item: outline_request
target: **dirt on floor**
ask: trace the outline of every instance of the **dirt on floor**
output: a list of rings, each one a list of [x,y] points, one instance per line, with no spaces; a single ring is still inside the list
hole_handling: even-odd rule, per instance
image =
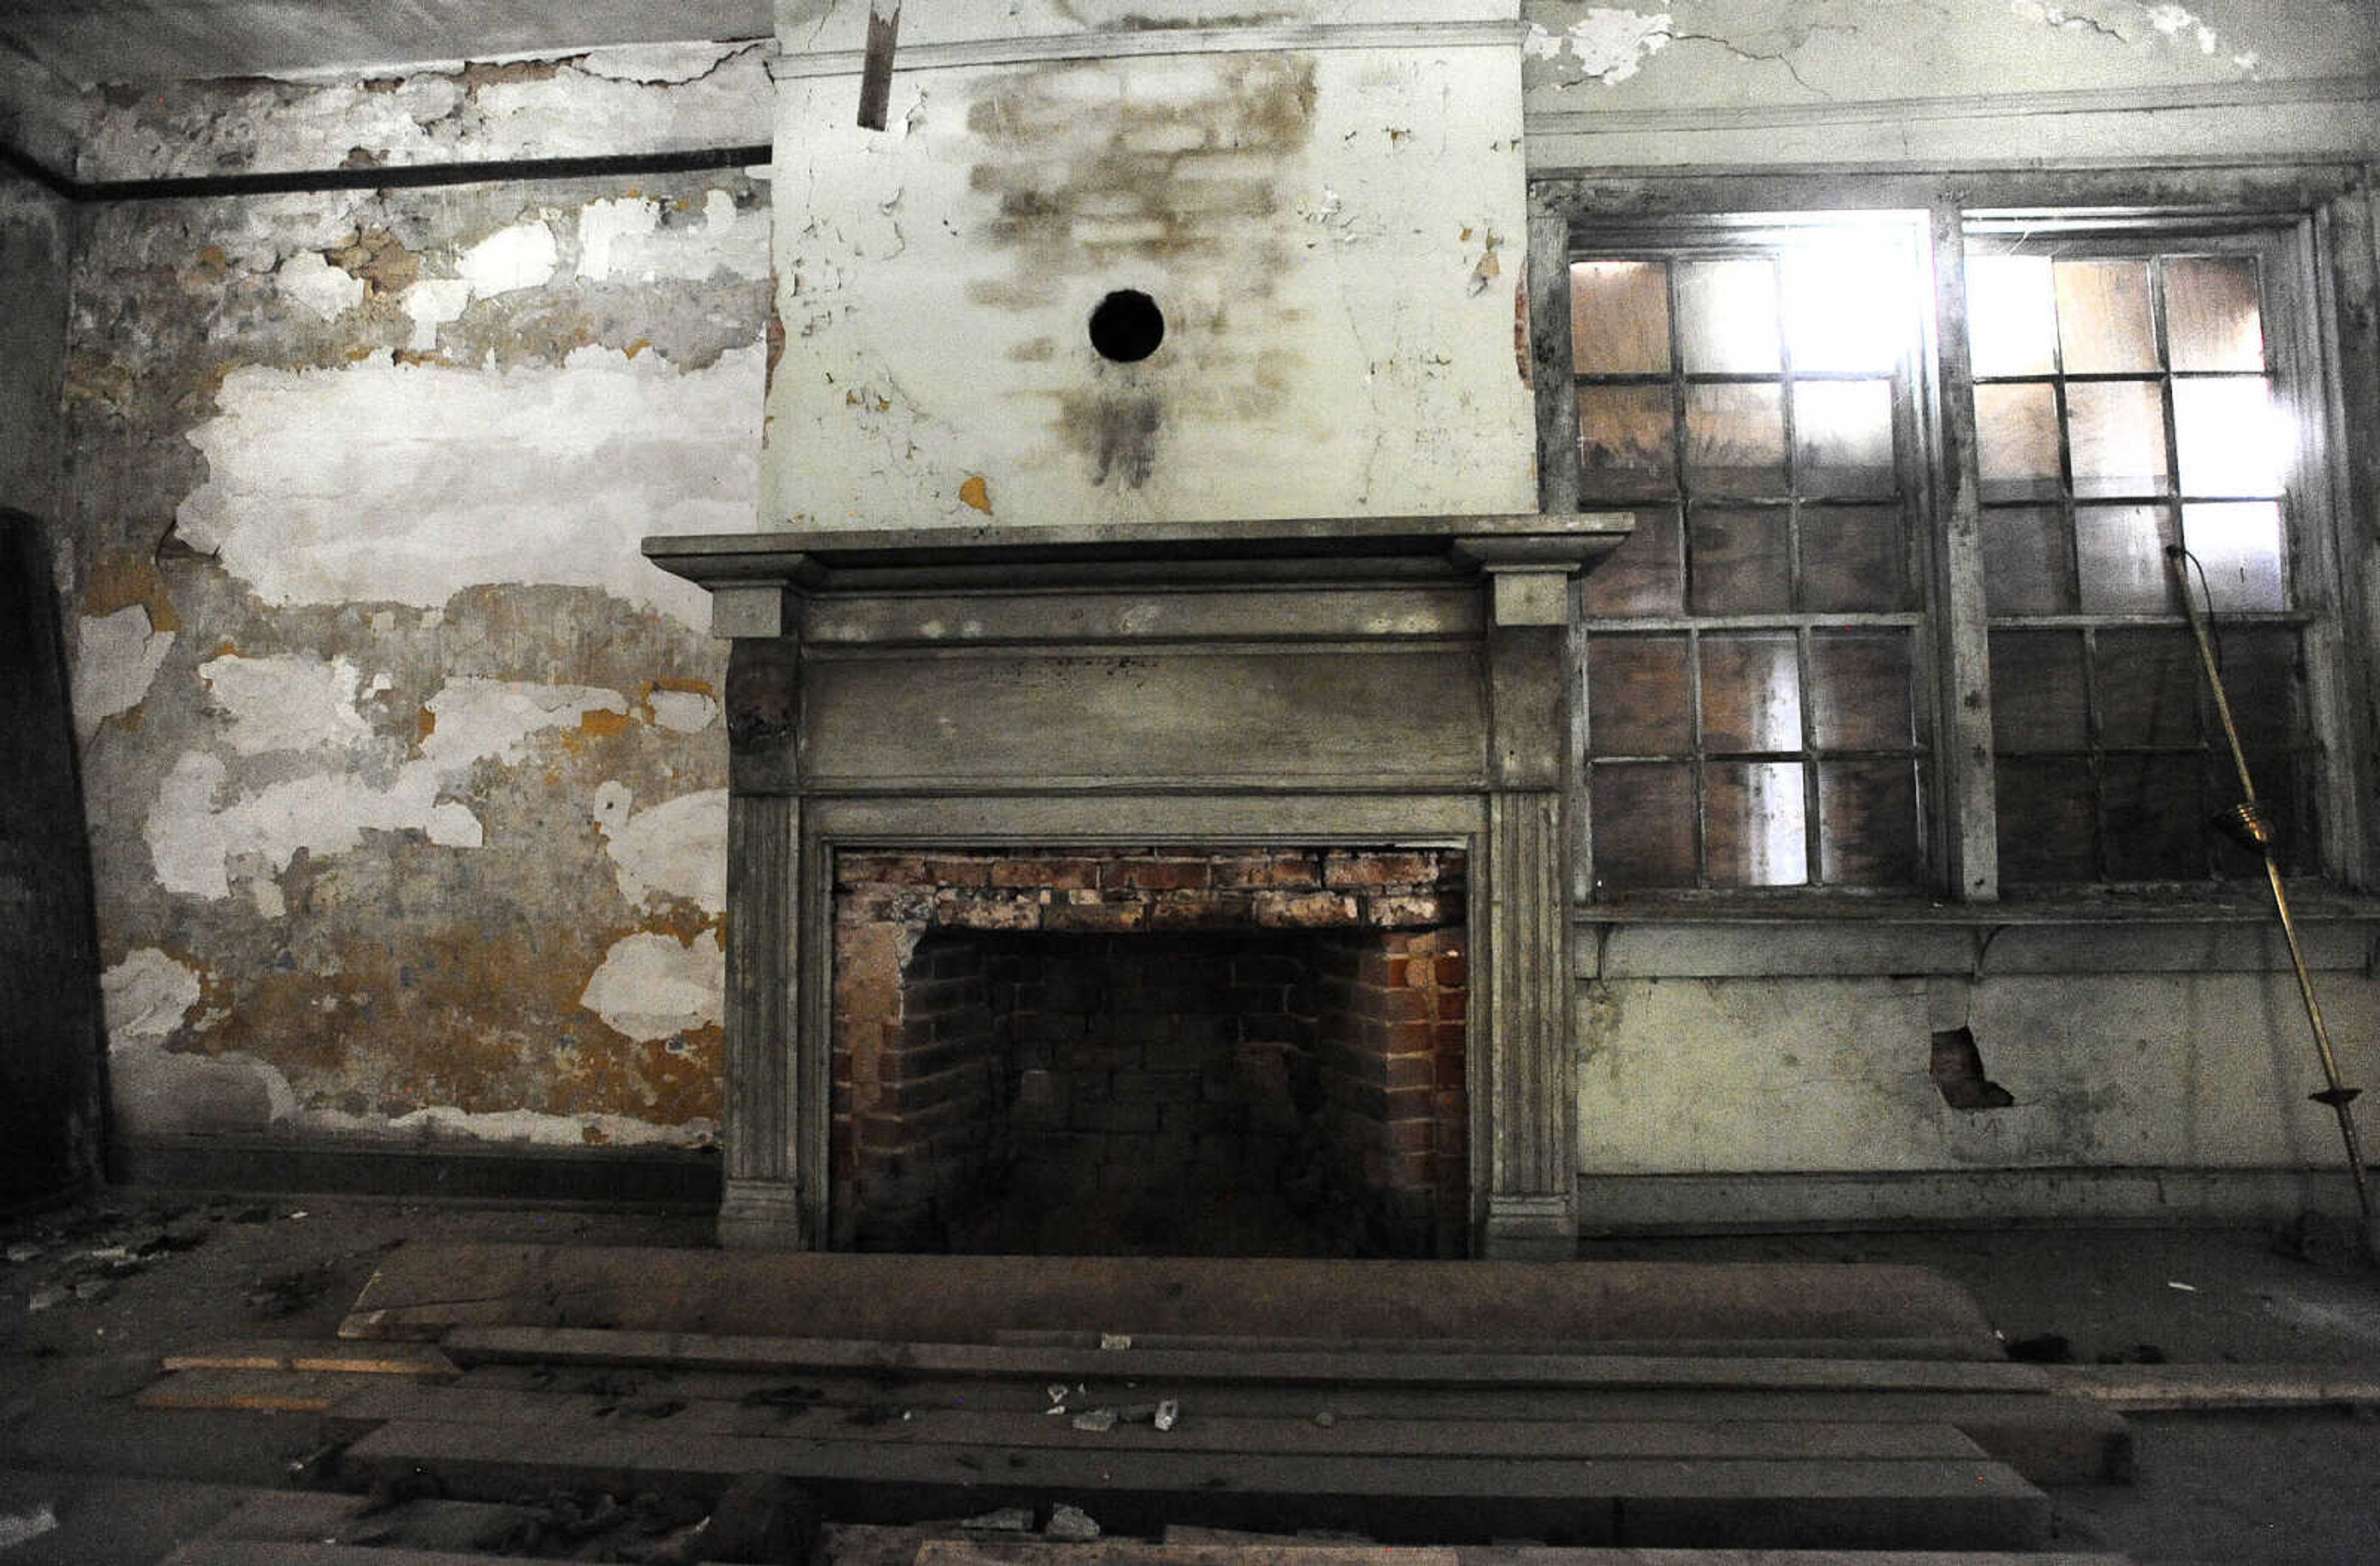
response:
[[[709,1216],[116,1190],[0,1229],[0,1566],[146,1566],[225,1513],[244,1487],[286,1487],[318,1451],[314,1415],[137,1410],[131,1400],[157,1376],[161,1355],[246,1339],[327,1339],[383,1255],[405,1241],[697,1246],[710,1244]],[[2209,1230],[2058,1229],[1612,1241],[1583,1244],[1583,1259],[1870,1261],[1930,1265],[1967,1286],[2021,1355],[2047,1361],[2316,1366],[2380,1372],[2380,1272],[2326,1233]],[[2120,1550],[2142,1561],[2325,1566],[2380,1563],[2380,1424],[2368,1407],[2330,1407],[2276,1412],[2137,1415],[2138,1476],[2133,1485],[2065,1487],[2055,1493],[2061,1547]]]

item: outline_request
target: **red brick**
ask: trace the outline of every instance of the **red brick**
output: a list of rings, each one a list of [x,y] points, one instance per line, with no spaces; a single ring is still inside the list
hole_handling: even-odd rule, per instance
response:
[[[1070,902],[1051,904],[1043,912],[1042,928],[1048,931],[1070,933],[1120,933],[1142,929],[1147,919],[1147,907],[1138,902],[1111,904]]]
[[[1290,892],[1269,891],[1257,893],[1254,910],[1257,923],[1263,928],[1299,929],[1325,929],[1354,925],[1356,914],[1355,899],[1342,894],[1328,892]]]
[[[994,860],[990,868],[989,884],[994,888],[1074,890],[1093,888],[1099,884],[1099,860],[1083,856],[1039,857],[1009,857]]]
[[[927,869],[933,881],[940,886],[965,888],[989,886],[992,863],[990,859],[978,857],[939,857],[927,860]]]
[[[1313,854],[1275,850],[1268,853],[1219,856],[1213,860],[1214,885],[1247,889],[1318,889],[1322,885],[1318,861]]]
[[[1435,893],[1400,892],[1366,894],[1362,899],[1362,922],[1368,927],[1405,930],[1440,927],[1450,921],[1444,898]]]
[[[1463,951],[1441,949],[1433,960],[1434,980],[1442,988],[1458,989],[1467,985],[1468,959]]]
[[[1100,885],[1107,890],[1172,891],[1176,890],[1203,890],[1210,886],[1211,867],[1205,858],[1188,859],[1120,859],[1108,862],[1101,869]]]
[[[937,898],[933,912],[934,924],[946,929],[995,931],[1029,931],[1042,928],[1043,905],[1032,898],[968,892],[946,892]]]
[[[840,852],[835,858],[835,880],[838,890],[866,885],[925,885],[929,879],[924,858],[914,856]]]
[[[1336,888],[1355,888],[1426,885],[1435,883],[1440,874],[1438,856],[1426,853],[1400,852],[1364,852],[1360,853],[1332,853],[1326,856],[1323,868],[1325,884]]]
[[[1439,1087],[1446,1089],[1460,1088],[1466,1085],[1466,1065],[1460,1055],[1449,1055],[1441,1052],[1433,1056],[1435,1083]]]

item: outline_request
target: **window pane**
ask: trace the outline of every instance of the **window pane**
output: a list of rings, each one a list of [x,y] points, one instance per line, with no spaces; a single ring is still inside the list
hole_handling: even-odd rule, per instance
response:
[[[2088,710],[2082,638],[2078,632],[1995,632],[1989,637],[1995,745],[2002,752],[2083,749],[2088,744]]]
[[[1989,508],[1982,517],[1982,539],[1988,613],[1995,615],[2058,613],[2072,611],[2076,602],[2062,515],[2053,508]]]
[[[2177,611],[2169,567],[2165,552],[2170,527],[2165,508],[2157,506],[2081,506],[2074,514],[2082,607],[2087,612],[2111,613],[2153,613]]]
[[[1590,783],[1594,859],[1597,892],[1652,887],[1676,887],[1695,885],[1694,791],[1690,769],[1682,764],[1596,765]]]
[[[2160,494],[2166,491],[2168,474],[2162,387],[2153,382],[2069,384],[2066,394],[2075,494],[2079,497]]]
[[[1576,371],[1586,376],[1667,372],[1670,366],[1667,263],[1646,261],[1591,261],[1574,262],[1570,272],[1573,353]]]
[[[2277,502],[2190,504],[2183,511],[2183,540],[2199,563],[2213,606],[2216,612],[2277,611],[2288,607],[2283,569],[2281,512]]]
[[[1776,274],[1773,263],[1764,258],[1681,263],[1678,280],[1682,348],[1686,373],[1777,373],[1780,368]]]
[[[2038,882],[2094,880],[2097,873],[2093,845],[2095,838],[2095,812],[2089,764],[2080,759],[2004,759],[1998,768],[1996,801],[2000,872],[2004,882]]]
[[[1791,608],[1791,550],[1787,511],[1781,508],[1757,509],[1697,508],[1691,526],[1692,563],[1692,608],[1696,614],[1782,613]]]
[[[1902,362],[1912,334],[1912,301],[1909,256],[1900,247],[1868,238],[1824,241],[1789,250],[1783,256],[1785,323],[1789,349],[1796,372],[1889,372]]]
[[[1660,498],[1671,494],[1675,487],[1672,406],[1670,389],[1667,385],[1584,386],[1579,391],[1582,445],[1583,493],[1589,499]]]
[[[1595,757],[1683,755],[1691,749],[1691,697],[1688,683],[1687,643],[1683,637],[1605,636],[1590,637],[1587,653],[1589,749]]]
[[[1803,769],[1798,762],[1711,764],[1706,774],[1706,849],[1711,883],[1723,886],[1775,886],[1805,884],[1808,879]]]
[[[2186,631],[2110,630],[2100,633],[2096,648],[2096,671],[2100,693],[2099,711],[2103,743],[2112,746],[2193,746],[2199,743],[2200,690],[2204,679],[2194,644]]]
[[[2108,756],[2103,764],[2104,829],[2108,877],[2118,880],[2189,880],[2207,874],[2206,826],[2212,807],[2204,789],[2204,771],[2195,754]]]
[[[1707,752],[1794,752],[1802,747],[1800,688],[1795,637],[1789,634],[1708,635],[1700,641],[1704,746]]]
[[[1913,606],[1906,562],[1906,528],[1899,508],[1887,506],[1839,507],[1807,506],[1801,511],[1802,563],[1802,609],[1816,612],[1892,612]]]
[[[1905,749],[1912,746],[1912,656],[1909,636],[1899,634],[1816,634],[1811,643],[1810,700],[1814,745],[1828,749]]]
[[[2229,627],[2223,631],[2219,649],[2222,674],[2234,721],[2247,748],[2271,748],[2301,742],[2301,679],[2297,632],[2283,628]]]
[[[2054,268],[2064,372],[2071,375],[2157,370],[2158,366],[2150,309],[2149,263],[2144,260],[2060,260]]]
[[[1690,493],[1730,496],[1781,495],[1786,492],[1784,428],[1781,388],[1771,384],[1695,384],[1687,391],[1687,488]]]
[[[1799,494],[1814,496],[1864,496],[1894,494],[1898,487],[1893,436],[1892,383],[1883,381],[1799,382],[1794,388],[1794,412]]]
[[[1978,425],[1978,454],[1981,498],[1985,502],[2053,498],[2061,492],[2057,402],[2053,388],[2045,384],[1976,386],[1974,393]]]
[[[1908,885],[1922,874],[1914,764],[1901,761],[1827,761],[1816,766],[1821,818],[1820,846],[1823,879],[1830,884],[1864,886]]]
[[[1977,255],[1968,261],[1968,301],[1973,372],[1980,377],[2045,374],[2054,372],[2057,326],[2049,261],[2041,257]]]
[[[2290,454],[2290,432],[2263,378],[2224,378],[2176,381],[2173,390],[2181,490],[2194,496],[2269,496],[2280,493]]]
[[[2208,370],[2258,371],[2265,368],[2264,340],[2255,261],[2249,258],[2184,257],[2168,260],[2164,272],[2169,358],[2173,370],[2189,371]]]
[[[1683,575],[1678,515],[1674,506],[1637,511],[1634,529],[1621,547],[1585,577],[1583,583],[1584,613],[1592,618],[1680,613],[1683,601]]]

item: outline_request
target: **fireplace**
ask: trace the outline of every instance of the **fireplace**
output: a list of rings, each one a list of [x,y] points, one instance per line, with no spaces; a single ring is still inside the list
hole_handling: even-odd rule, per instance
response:
[[[1060,1196],[1102,1217],[1092,1248],[1163,1248],[1152,1213],[1182,1201],[1227,1249],[1566,1256],[1576,1238],[1571,954],[1575,577],[1626,536],[1624,516],[1518,516],[810,532],[648,540],[652,560],[712,589],[715,632],[735,638],[728,686],[731,775],[724,1244],[1054,1248],[1018,1217]],[[1160,1009],[1116,999],[1173,969],[1226,990],[1275,987],[1272,1011],[1175,998]],[[1349,1228],[1280,1238],[1282,1213],[1329,1198]],[[1068,1022],[1047,1017],[1050,989],[1070,993]],[[1030,1194],[1004,1212],[990,1198],[1022,1184]]]
[[[838,1248],[1108,1254],[1458,1256],[1467,1252],[1464,857],[1459,849],[1076,849],[1032,853],[842,854],[834,866],[830,1242]]]

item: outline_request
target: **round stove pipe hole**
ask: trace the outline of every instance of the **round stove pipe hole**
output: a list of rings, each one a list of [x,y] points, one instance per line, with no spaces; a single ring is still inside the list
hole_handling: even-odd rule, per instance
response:
[[[1120,363],[1138,362],[1149,357],[1162,342],[1165,331],[1164,316],[1153,297],[1135,289],[1119,289],[1106,295],[1092,312],[1087,325],[1092,346],[1104,358]]]

